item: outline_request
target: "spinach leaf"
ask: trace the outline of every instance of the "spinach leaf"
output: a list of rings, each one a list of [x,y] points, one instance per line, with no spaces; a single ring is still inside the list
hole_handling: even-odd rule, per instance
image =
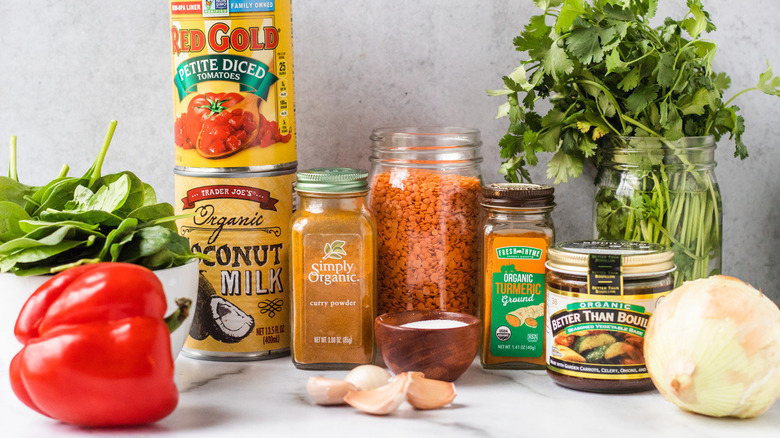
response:
[[[25,210],[19,205],[13,202],[7,201],[0,201],[0,243],[8,241],[23,236],[25,233],[20,227],[19,221],[29,219],[29,216]]]
[[[39,187],[27,186],[17,181],[15,159],[15,138],[12,137],[10,177],[0,177],[0,272],[13,272],[19,275],[37,275],[57,272],[75,266],[103,261],[126,261],[157,269],[181,265],[193,258],[206,258],[201,254],[192,253],[187,238],[179,236],[174,222],[182,216],[175,216],[174,209],[169,203],[158,203],[154,189],[131,172],[125,171],[102,176],[101,170],[116,124],[112,121],[101,150],[89,169],[80,177],[67,177],[69,167],[65,165],[59,175],[46,185]]]

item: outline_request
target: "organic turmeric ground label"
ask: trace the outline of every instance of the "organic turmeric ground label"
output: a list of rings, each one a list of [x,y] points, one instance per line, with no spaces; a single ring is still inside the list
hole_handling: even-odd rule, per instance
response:
[[[544,357],[544,312],[545,290],[545,268],[546,254],[549,243],[545,238],[533,237],[495,236],[489,240],[486,255],[488,259],[486,275],[491,279],[485,286],[489,288],[491,313],[489,324],[491,332],[490,353],[495,356],[533,358]]]

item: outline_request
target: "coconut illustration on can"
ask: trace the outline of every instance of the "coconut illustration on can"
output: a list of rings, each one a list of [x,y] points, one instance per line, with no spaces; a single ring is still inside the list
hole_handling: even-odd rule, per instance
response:
[[[236,343],[245,338],[251,333],[255,326],[254,318],[229,301],[219,296],[211,284],[201,272],[199,282],[198,295],[194,320],[189,333],[192,338],[201,341],[210,336],[216,341],[224,343]]]

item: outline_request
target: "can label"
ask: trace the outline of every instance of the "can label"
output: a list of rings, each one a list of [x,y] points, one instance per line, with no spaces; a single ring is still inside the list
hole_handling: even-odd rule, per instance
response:
[[[296,161],[292,60],[291,0],[253,2],[209,0],[170,1],[174,109],[175,163],[178,168],[267,168]]]
[[[661,299],[668,294],[669,290],[656,290],[652,293],[641,292],[636,295],[625,289],[617,295],[586,294],[560,290],[547,286],[547,325],[546,358],[549,368],[560,374],[593,379],[626,380],[648,378],[643,346],[648,321]]]
[[[193,217],[177,221],[180,234],[190,239],[192,250],[206,254],[211,259],[201,261],[199,288],[193,323],[184,348],[223,357],[258,356],[278,350],[289,349],[290,341],[289,307],[290,303],[288,239],[290,234],[289,225],[293,207],[293,187],[295,175],[291,173],[276,176],[227,178],[205,178],[176,175],[176,214],[194,213]]]
[[[545,263],[548,244],[548,239],[532,237],[528,238],[498,236],[490,244],[495,251],[487,255],[489,281],[485,285],[490,305],[490,352],[493,356],[524,358],[537,358],[541,361],[544,354],[544,335]]]

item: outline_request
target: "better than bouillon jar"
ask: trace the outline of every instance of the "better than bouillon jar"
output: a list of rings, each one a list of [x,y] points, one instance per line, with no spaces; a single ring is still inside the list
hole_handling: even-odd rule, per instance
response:
[[[483,323],[482,349],[480,357],[483,368],[526,369],[543,369],[545,365],[544,343],[545,285],[545,266],[548,250],[554,241],[554,224],[551,216],[554,206],[554,188],[550,186],[503,183],[484,187],[482,193],[484,224],[482,228],[482,299],[481,312]]]
[[[368,187],[366,171],[346,168],[321,168],[298,172],[296,190],[300,197],[300,207],[293,217],[291,228],[293,307],[292,319],[293,327],[292,359],[295,366],[304,369],[347,369],[362,364],[372,363],[374,359],[374,345],[373,328],[375,314],[376,260],[376,225],[366,202]]]
[[[559,243],[549,250],[547,266],[546,354],[549,374],[559,385],[575,389],[596,392],[632,392],[653,389],[645,364],[643,345],[648,321],[658,304],[673,288],[673,252],[660,245],[637,242],[615,241],[580,241]]]

